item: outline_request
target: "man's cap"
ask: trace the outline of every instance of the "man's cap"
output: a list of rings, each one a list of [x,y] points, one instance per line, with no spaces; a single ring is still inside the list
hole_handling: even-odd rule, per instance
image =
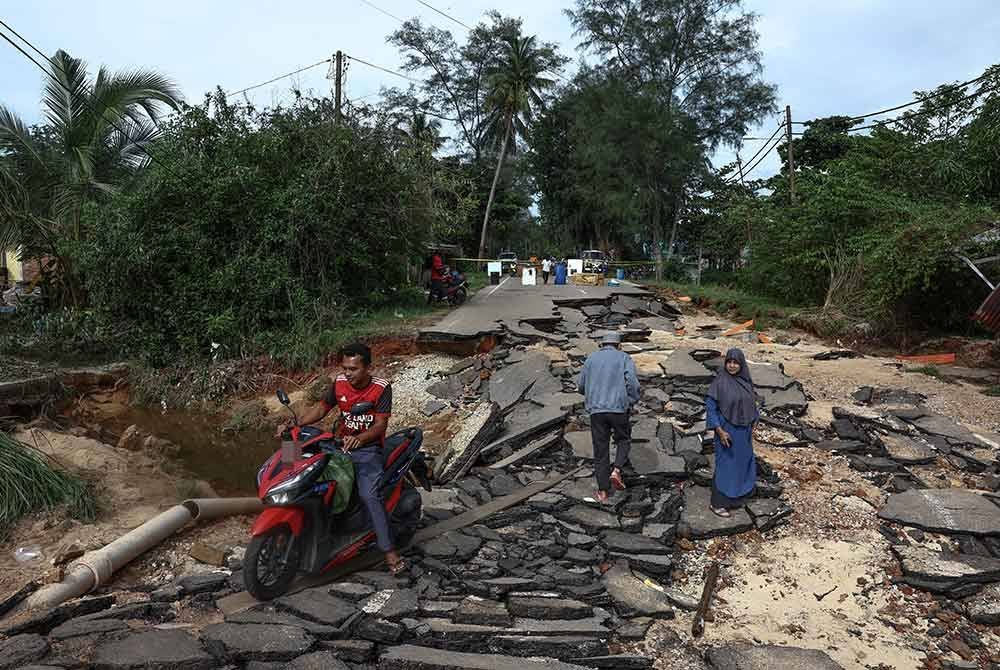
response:
[[[616,332],[610,332],[605,334],[601,340],[601,345],[620,345],[622,341],[620,333]]]

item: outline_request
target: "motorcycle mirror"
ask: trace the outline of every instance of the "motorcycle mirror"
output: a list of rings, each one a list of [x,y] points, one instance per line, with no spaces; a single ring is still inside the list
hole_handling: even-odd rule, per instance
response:
[[[277,391],[277,397],[279,401],[282,405],[288,406],[290,404],[290,400],[287,394],[283,389],[279,388]]]
[[[365,414],[371,411],[374,407],[374,403],[370,402],[359,402],[352,406],[350,414],[354,416],[360,416]]]

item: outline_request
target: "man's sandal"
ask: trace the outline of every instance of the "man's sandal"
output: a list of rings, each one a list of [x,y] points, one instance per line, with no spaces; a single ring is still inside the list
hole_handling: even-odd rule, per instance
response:
[[[728,509],[722,508],[716,508],[712,507],[712,512],[718,516],[724,518],[730,518],[731,514]]]
[[[408,569],[408,567],[404,559],[401,558],[394,563],[388,564],[389,571],[392,576],[398,576],[404,572]]]

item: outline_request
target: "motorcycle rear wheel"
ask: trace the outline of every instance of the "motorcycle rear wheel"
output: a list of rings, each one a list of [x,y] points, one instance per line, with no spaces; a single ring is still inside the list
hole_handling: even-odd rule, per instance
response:
[[[271,600],[284,594],[290,586],[298,570],[300,561],[300,551],[290,527],[286,524],[281,524],[260,535],[253,537],[247,548],[243,570],[245,587],[249,593],[259,600]]]

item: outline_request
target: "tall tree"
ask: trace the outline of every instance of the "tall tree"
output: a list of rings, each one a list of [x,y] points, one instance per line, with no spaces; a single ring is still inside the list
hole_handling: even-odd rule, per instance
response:
[[[0,207],[0,248],[20,247],[25,253],[59,257],[58,244],[62,241],[79,241],[84,234],[79,221],[82,205],[97,194],[114,192],[122,179],[148,161],[143,149],[159,136],[162,109],[180,107],[181,92],[169,78],[149,70],[136,70],[112,73],[102,66],[93,80],[88,75],[85,63],[61,50],[49,59],[43,94],[44,124],[32,129],[8,108],[0,105],[0,172],[11,185]],[[68,270],[62,258],[62,271]]]
[[[422,83],[405,91],[389,91],[387,105],[396,109],[420,109],[430,117],[444,121],[452,138],[451,148],[456,151],[471,179],[477,184],[482,203],[486,202],[492,189],[494,202],[491,216],[498,219],[502,211],[496,207],[496,190],[505,180],[490,181],[497,173],[493,159],[502,145],[505,133],[503,113],[499,111],[504,102],[497,91],[498,73],[510,71],[510,45],[525,39],[520,19],[506,17],[495,11],[469,32],[464,44],[457,42],[450,32],[422,24],[418,19],[410,20],[389,37],[389,42],[397,46],[404,58],[404,69],[422,77]],[[556,44],[533,42],[529,60],[516,65],[522,68],[539,66],[538,75],[546,71],[556,71],[566,60],[558,55]],[[504,153],[510,154],[524,134],[519,123],[526,125],[530,119],[520,111],[516,116]],[[473,244],[481,240],[482,219],[469,222],[468,241]],[[548,86],[534,86],[535,94]],[[536,106],[536,101],[528,99],[530,107]]]
[[[486,205],[480,237],[479,258],[485,258],[488,226],[492,206],[509,143],[515,147],[518,138],[524,138],[536,108],[542,105],[542,93],[553,86],[554,81],[543,74],[560,65],[560,59],[551,46],[539,46],[534,36],[513,36],[506,40],[504,58],[490,74],[488,99],[491,110],[485,122],[490,136],[501,138],[494,175]]]
[[[662,227],[665,217],[672,222],[668,253],[672,252],[688,186],[703,167],[707,156],[721,144],[736,145],[749,125],[775,110],[775,88],[763,81],[755,14],[742,11],[742,0],[577,0],[576,10],[568,10],[584,50],[604,59],[600,67],[623,86],[626,95],[642,103],[631,111],[634,144],[646,150],[631,159],[634,187],[641,193],[656,251],[658,277],[661,272]],[[604,124],[619,124],[620,118],[607,116]]]

